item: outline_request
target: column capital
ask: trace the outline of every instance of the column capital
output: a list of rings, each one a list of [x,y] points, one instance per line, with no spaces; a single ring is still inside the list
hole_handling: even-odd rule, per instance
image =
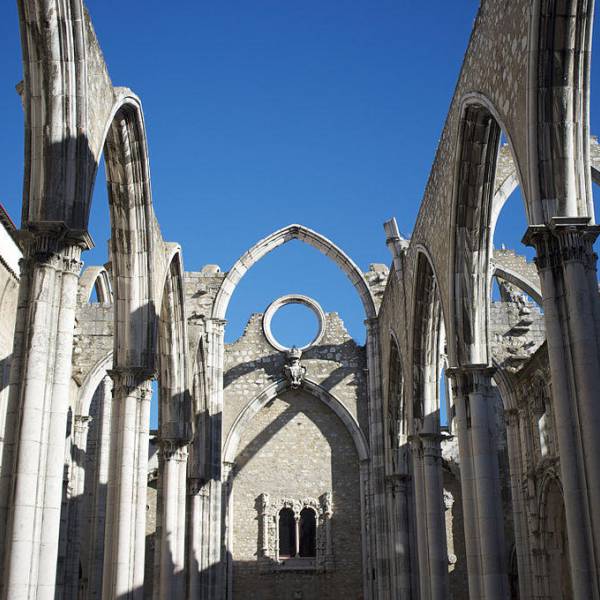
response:
[[[206,480],[201,478],[192,478],[188,480],[188,494],[191,496],[200,496],[206,498],[209,496],[209,488],[208,484]]]
[[[224,319],[211,317],[206,317],[205,321],[207,325],[207,329],[209,332],[211,328],[218,330],[224,330],[228,320]]]
[[[188,448],[187,443],[183,440],[167,439],[159,438],[159,452],[162,459],[166,461],[183,462],[187,462],[188,454]]]
[[[472,393],[484,391],[488,386],[497,369],[486,364],[474,364],[454,367],[449,367],[445,369],[445,375],[451,378],[455,394],[466,395]]]
[[[73,427],[75,431],[79,433],[83,433],[88,430],[89,426],[93,419],[91,416],[81,415],[75,415],[73,419]]]
[[[593,244],[600,233],[600,225],[590,225],[590,217],[555,217],[547,224],[529,226],[522,240],[524,244],[535,248],[537,255],[534,260],[538,269],[556,268],[567,262],[579,262],[592,269],[596,262],[596,255],[593,250]]]
[[[53,268],[78,275],[82,267],[81,256],[82,250],[91,249],[94,245],[92,240],[87,231],[70,229],[62,222],[45,221],[26,224],[17,234],[25,257],[22,264],[22,269],[31,261]]]
[[[441,442],[448,438],[449,436],[440,433],[428,432],[420,432],[408,437],[409,441],[415,450],[419,452],[422,452],[423,456],[431,456],[437,459],[441,459]]]
[[[127,395],[139,390],[144,398],[151,394],[150,382],[156,378],[156,371],[147,367],[133,366],[126,366],[122,367],[116,367],[106,371],[113,381],[113,388],[115,395],[121,390]]]

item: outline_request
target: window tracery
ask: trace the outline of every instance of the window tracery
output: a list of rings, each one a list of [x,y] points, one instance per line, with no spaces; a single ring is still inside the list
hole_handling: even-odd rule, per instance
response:
[[[288,497],[273,499],[266,492],[259,496],[259,528],[261,555],[259,559],[267,569],[309,570],[324,571],[333,569],[333,552],[331,538],[331,519],[333,512],[332,494],[328,492],[316,499],[312,498],[297,499]]]

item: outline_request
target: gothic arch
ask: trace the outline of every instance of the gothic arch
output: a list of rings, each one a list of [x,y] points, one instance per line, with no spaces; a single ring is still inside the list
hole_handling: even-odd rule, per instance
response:
[[[377,314],[372,294],[363,274],[355,263],[335,244],[320,234],[301,225],[293,224],[276,231],[258,242],[241,257],[233,266],[222,283],[214,303],[212,315],[214,319],[224,319],[230,299],[239,281],[252,266],[267,254],[276,248],[292,240],[297,239],[312,246],[334,261],[346,274],[356,289],[361,299],[365,312],[366,318],[374,318]]]
[[[180,442],[190,440],[192,435],[192,410],[189,389],[187,354],[187,320],[185,316],[183,282],[183,266],[179,248],[174,248],[170,255],[162,292],[156,330],[157,338],[156,347],[157,351],[156,364],[158,369],[159,403],[159,422],[161,438]]]
[[[153,332],[156,309],[152,302],[153,278],[151,266],[156,244],[153,217],[146,136],[141,103],[133,94],[129,93],[118,101],[113,110],[113,116],[109,122],[104,148],[111,223],[111,249],[113,269],[113,287],[115,299],[115,365],[153,368],[154,338]]]
[[[234,422],[227,436],[223,449],[223,462],[234,464],[241,435],[248,424],[252,419],[267,403],[275,398],[281,393],[291,389],[289,383],[285,378],[277,381],[265,389],[246,405]],[[369,459],[369,449],[366,439],[355,418],[337,398],[314,381],[304,378],[301,388],[329,407],[340,419],[346,427],[354,442],[360,462]]]
[[[94,394],[107,373],[113,366],[113,351],[109,352],[95,364],[86,376],[80,387],[76,407],[76,414],[85,416],[89,415],[89,408]]]
[[[541,306],[542,302],[542,294],[539,284],[528,279],[510,268],[492,263],[491,277],[499,277],[516,286],[531,297],[533,300]]]
[[[494,193],[492,209],[492,215],[490,227],[492,232],[495,230],[499,215],[507,201],[518,186],[520,185],[519,176],[515,162],[511,153],[511,158],[505,161],[506,171],[501,182],[495,182],[498,184]],[[590,173],[592,182],[597,185],[600,185],[600,145],[596,137],[590,135],[589,139],[590,157]]]
[[[386,461],[390,472],[401,472],[401,458],[402,448],[405,444],[407,439],[407,425],[405,383],[404,370],[401,357],[400,345],[393,329],[390,333],[390,350],[388,363],[387,392],[385,402],[387,408],[385,433],[387,441],[386,446],[390,455]]]
[[[89,210],[89,199],[93,185],[96,161],[85,132],[88,125],[86,56],[87,52],[84,9],[82,0],[52,0],[45,2],[35,0],[30,2],[18,1],[24,74],[23,100],[25,115],[25,168],[22,221],[24,226],[41,221],[56,221],[64,223],[68,228],[81,231],[86,229]]]
[[[480,364],[489,364],[488,322],[489,318],[490,278],[489,274],[492,255],[492,232],[491,227],[494,216],[495,183],[496,169],[501,133],[505,132],[510,148],[513,147],[509,133],[502,124],[497,112],[490,101],[481,94],[468,94],[462,99],[458,141],[457,145],[450,238],[450,313],[452,317],[449,322],[451,328],[448,338],[453,340],[453,354],[457,365]],[[528,218],[532,212],[525,197],[525,207]],[[519,164],[512,152],[514,163],[519,174]]]
[[[109,273],[104,267],[98,266],[91,266],[84,271],[79,280],[79,286],[78,295],[81,303],[88,303],[95,288],[97,298],[99,303],[112,304],[113,300],[112,290]]]
[[[410,431],[417,427],[423,427],[431,433],[439,428],[439,375],[441,371],[440,357],[445,343],[445,322],[441,300],[434,268],[429,254],[424,247],[418,247],[414,266],[416,271],[413,294],[412,359],[410,363],[412,372],[412,399]]]
[[[548,598],[555,600],[572,597],[572,576],[568,558],[568,540],[563,490],[560,480],[551,467],[545,474],[540,486],[539,503],[539,519],[538,530],[540,534],[540,546],[542,586]]]
[[[532,123],[529,138],[529,153],[531,157],[532,182],[535,187],[534,196],[541,198],[530,221],[536,224],[546,224],[554,216],[587,217],[594,218],[589,161],[589,127],[590,67],[594,2],[585,0],[536,0],[533,7],[529,72],[531,93],[528,100]]]

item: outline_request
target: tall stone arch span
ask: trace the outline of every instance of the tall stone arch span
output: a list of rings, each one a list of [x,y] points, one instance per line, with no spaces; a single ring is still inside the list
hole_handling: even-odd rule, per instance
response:
[[[372,318],[376,316],[376,310],[373,296],[363,274],[358,267],[339,247],[322,235],[302,225],[293,224],[274,232],[258,242],[237,261],[226,276],[217,295],[213,306],[212,317],[218,319],[224,319],[230,299],[238,283],[248,270],[263,257],[276,248],[292,240],[296,239],[309,244],[334,261],[348,277],[356,289],[364,307],[366,318]]]

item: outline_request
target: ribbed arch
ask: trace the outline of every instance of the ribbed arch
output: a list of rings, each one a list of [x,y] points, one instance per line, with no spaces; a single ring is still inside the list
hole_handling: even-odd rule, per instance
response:
[[[277,381],[268,387],[246,405],[234,422],[227,436],[223,450],[223,461],[227,463],[234,463],[242,434],[253,417],[269,402],[287,390],[291,389],[290,384],[285,378]],[[341,420],[346,427],[354,442],[359,459],[363,461],[369,459],[369,453],[367,441],[356,419],[336,397],[317,383],[308,379],[303,379],[302,389],[329,407]]]
[[[373,296],[364,276],[358,267],[339,247],[322,235],[301,225],[293,224],[276,231],[260,241],[245,253],[232,267],[223,281],[215,300],[212,313],[213,318],[224,319],[231,298],[239,281],[253,265],[274,249],[292,240],[297,239],[312,246],[335,262],[347,276],[356,289],[363,304],[366,318],[373,318],[377,315]]]

